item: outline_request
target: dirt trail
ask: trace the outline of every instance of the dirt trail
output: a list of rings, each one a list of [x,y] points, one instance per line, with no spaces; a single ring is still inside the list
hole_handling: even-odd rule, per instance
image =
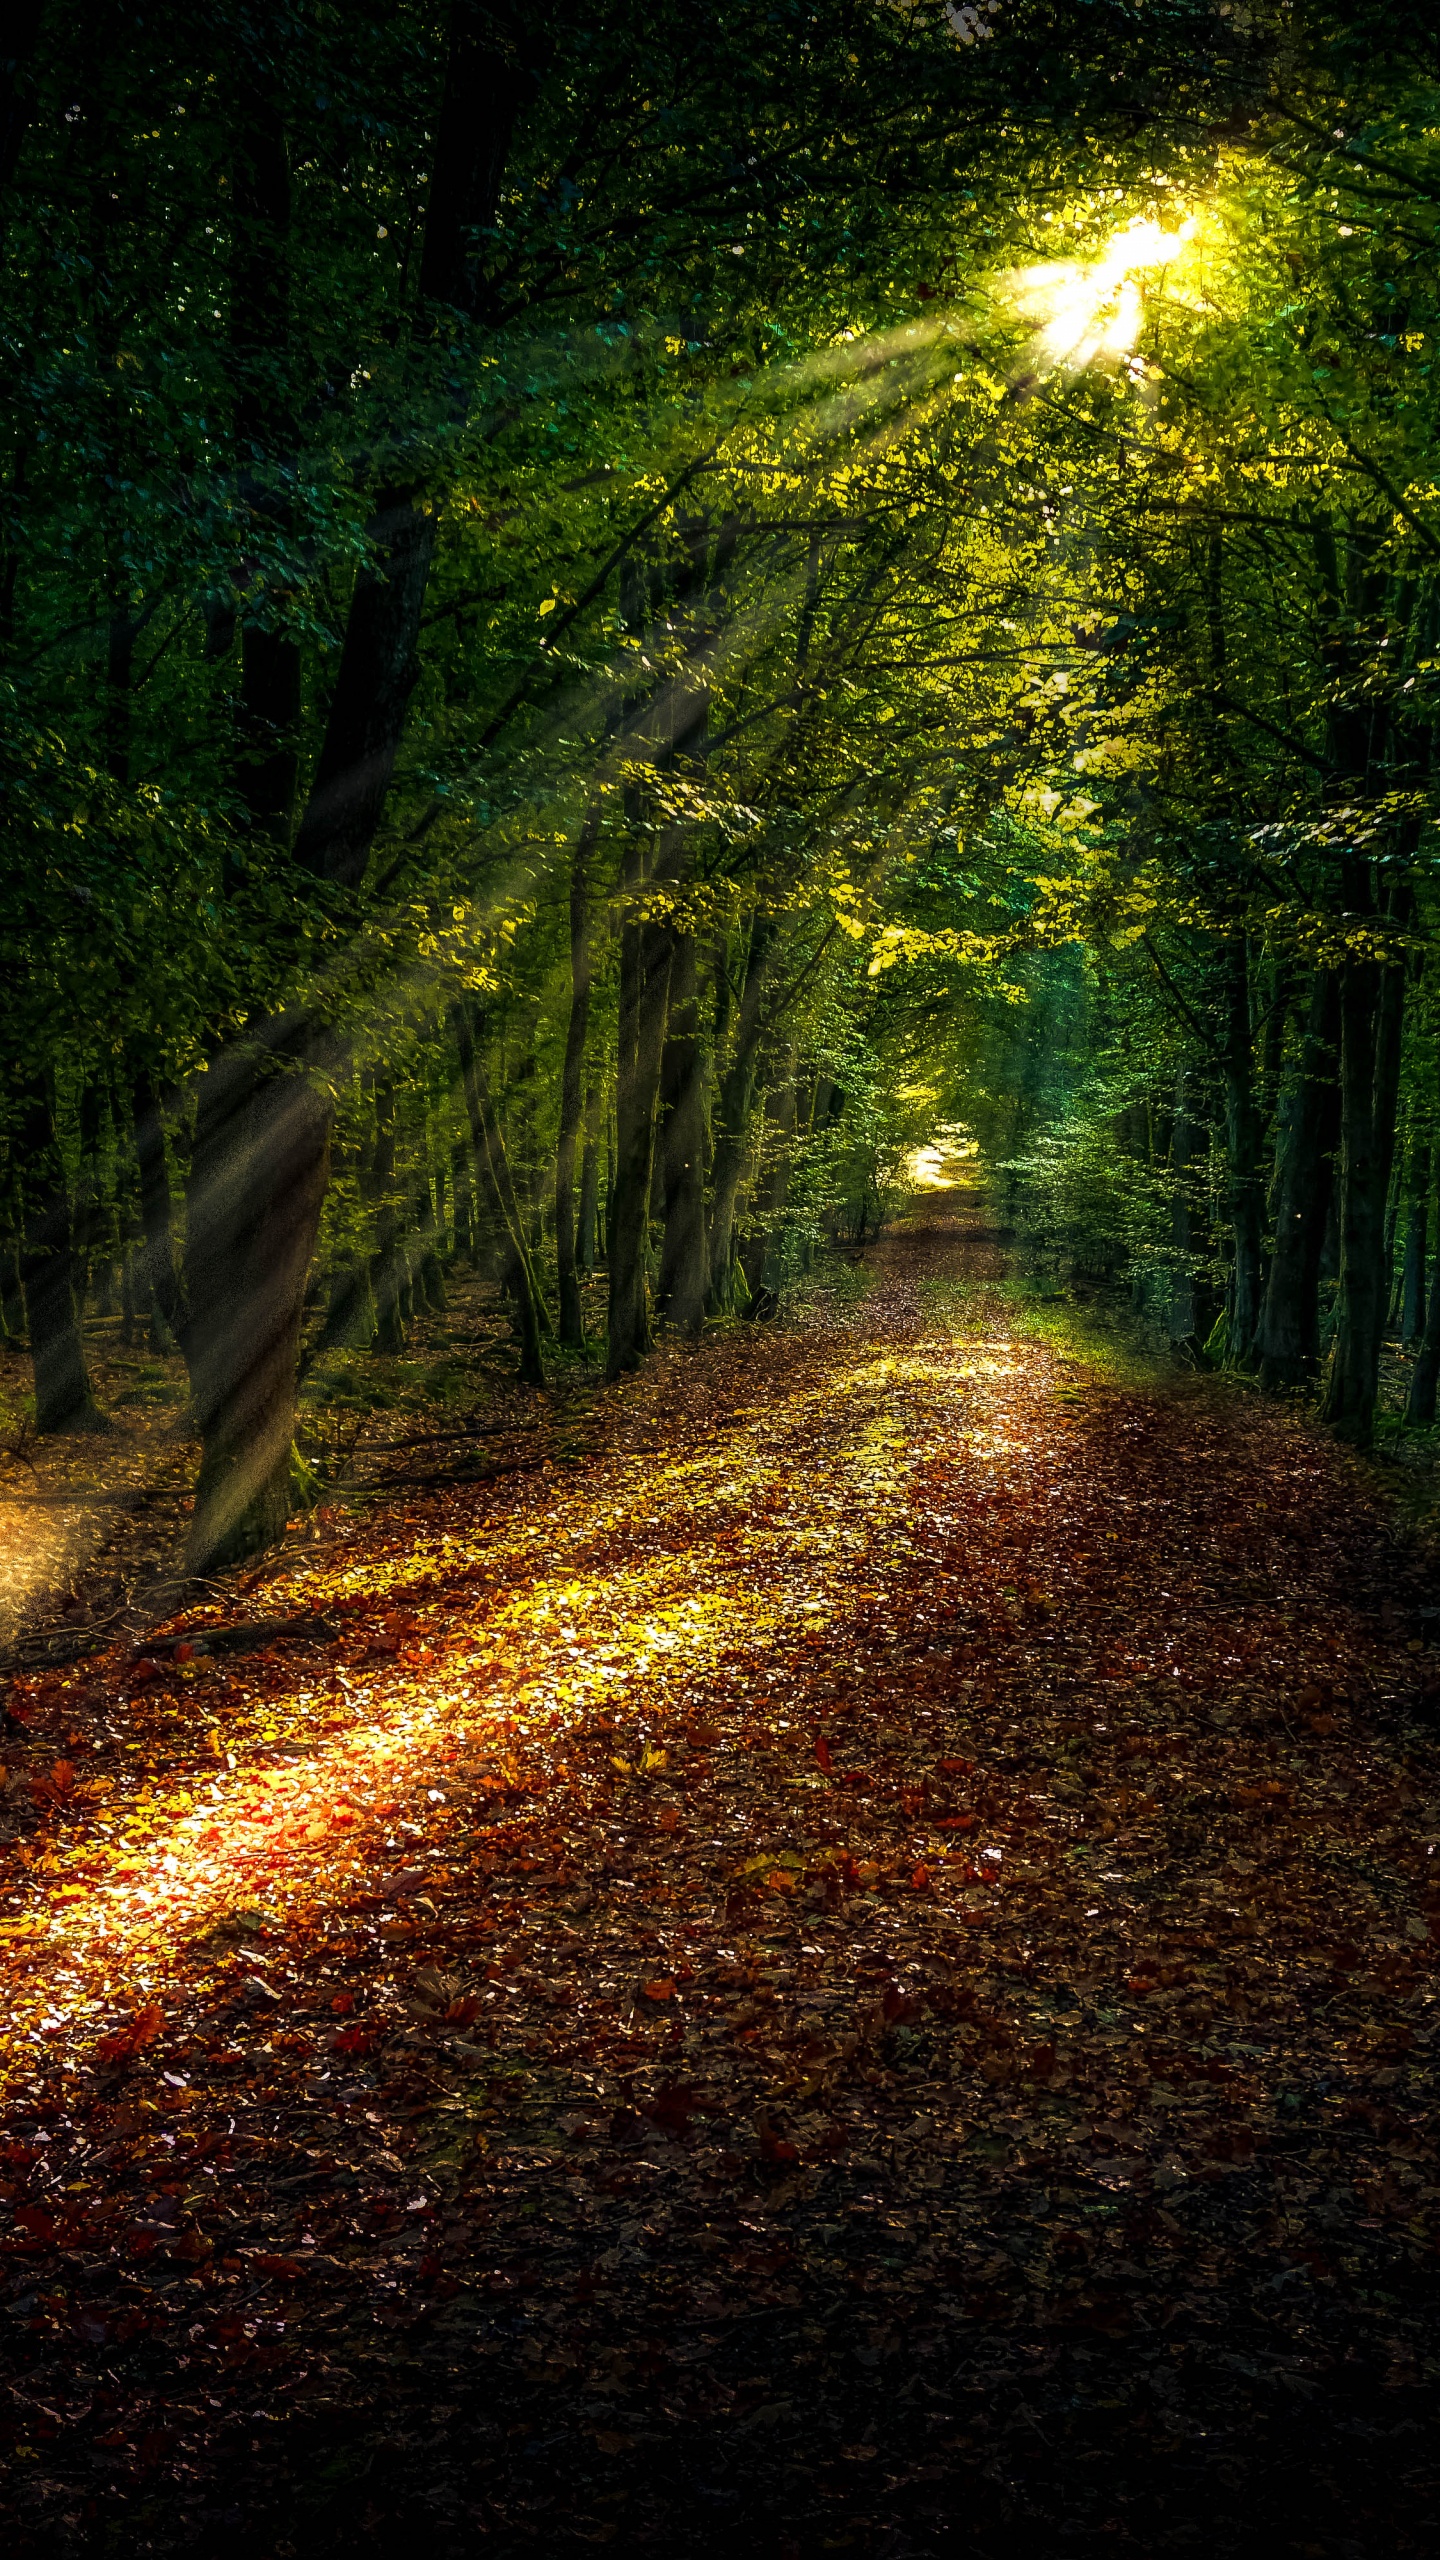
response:
[[[7,1758],[6,2111],[0,2134],[0,2328],[11,2386],[5,2490],[20,2550],[287,2555],[361,2550],[726,2552],[749,2529],[779,2555],[963,2550],[1414,2552],[1434,2544],[1437,2205],[1432,2044],[1437,1750],[1414,1716],[1419,1671],[1382,1524],[1341,1456],[1229,1388],[1132,1384],[1050,1339],[1011,1294],[962,1197],[930,1204],[798,1325],[675,1353],[607,1399],[603,1455],[331,1526],[225,1614],[327,1615],[339,1633],[244,1655],[119,1657],[15,1689]]]

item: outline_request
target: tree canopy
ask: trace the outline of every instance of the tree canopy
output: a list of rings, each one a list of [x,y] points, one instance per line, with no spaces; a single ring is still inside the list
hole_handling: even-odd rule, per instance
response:
[[[1070,1272],[1123,1282],[1171,1339],[1281,1391],[1318,1390],[1337,1429],[1368,1441],[1392,1332],[1413,1422],[1431,1424],[1440,1358],[1432,977],[1437,514],[1434,295],[1437,45],[1422,12],[1387,11],[1383,49],[1319,11],[1029,2],[521,11],[464,0],[357,15],[313,0],[138,12],[113,0],[83,20],[34,9],[17,40],[6,105],[3,572],[6,1330],[32,1348],[39,1430],[101,1429],[85,1329],[116,1306],[185,1353],[203,1454],[191,1555],[208,1567],[273,1541],[296,1501],[295,1384],[341,1346],[398,1345],[421,1268],[467,1252],[504,1293],[526,1379],[585,1351],[601,1265],[610,1373],[643,1360],[656,1328],[763,1317],[825,1234],[866,1232],[936,1129],[971,1129],[1013,1220]]]

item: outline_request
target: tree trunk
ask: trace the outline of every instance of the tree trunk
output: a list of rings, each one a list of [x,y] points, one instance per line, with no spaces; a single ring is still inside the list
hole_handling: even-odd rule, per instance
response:
[[[587,1043],[593,971],[590,931],[588,869],[598,827],[598,812],[588,814],[577,835],[572,857],[569,912],[570,934],[571,999],[562,1074],[556,1158],[555,1207],[560,1343],[567,1348],[584,1349],[585,1335],[577,1265],[574,1174],[583,1103],[583,1070]]]
[[[758,914],[753,922],[731,1056],[719,1088],[716,1113],[709,1247],[709,1311],[717,1315],[729,1312],[733,1296],[734,1234],[737,1201],[748,1163],[757,1060],[762,1032],[761,1005],[776,937],[774,920]]]
[[[649,1214],[673,938],[667,925],[646,917],[630,916],[621,929],[617,1045],[615,1182],[608,1238],[609,1288],[607,1375],[611,1378],[638,1367],[652,1345],[648,1290]],[[642,838],[636,833],[627,867],[627,886],[634,895],[644,884]]]
[[[332,1115],[320,1092],[276,1071],[274,1051],[259,1039],[235,1045],[205,1076],[191,1196],[186,1271],[194,1274],[186,1348],[205,1440],[192,1549],[194,1559],[232,1561],[279,1536],[286,1516],[298,1351],[307,1270],[323,1203]],[[383,810],[417,672],[421,617],[435,520],[417,487],[392,483],[376,492],[369,558],[357,577],[316,771],[295,847],[297,861],[314,875],[351,892],[362,884]],[[539,63],[526,20],[469,0],[454,0],[421,263],[422,297],[449,299],[471,319],[481,310],[484,251],[516,119]],[[314,1059],[327,1045],[318,1025],[299,1018],[269,1029],[291,1058]]]
[[[95,1403],[86,1364],[76,1298],[70,1203],[48,1078],[37,1077],[22,1091],[14,1149],[20,1185],[22,1215],[20,1280],[33,1365],[37,1432],[45,1435],[101,1432],[109,1427]]]
[[[662,1096],[666,1108],[660,1142],[664,1231],[657,1287],[657,1306],[684,1334],[698,1334],[703,1323],[709,1278],[706,1245],[704,1186],[705,1125],[703,1052],[701,1046],[696,942],[688,930],[675,936],[670,980],[668,1029],[662,1065]]]
[[[1424,1323],[1411,1376],[1406,1413],[1406,1422],[1419,1427],[1433,1427],[1436,1419],[1437,1388],[1440,1384],[1440,1253],[1437,1254],[1432,1268]],[[1437,1232],[1440,1232],[1440,1201],[1437,1201]],[[1435,1163],[1440,1170],[1440,1150],[1436,1150]]]
[[[137,1166],[142,1242],[142,1284],[149,1296],[154,1314],[177,1346],[183,1343],[185,1312],[176,1265],[173,1200],[167,1160],[161,1095],[148,1069],[139,1068],[132,1079],[132,1123]],[[158,1345],[165,1339],[153,1323]]]
[[[90,1291],[93,1272],[103,1241],[105,1221],[101,1174],[102,1131],[109,1110],[106,1089],[95,1077],[87,1077],[81,1092],[79,1105],[80,1151],[78,1174],[72,1204],[72,1236],[77,1304],[82,1316]]]
[[[1189,1169],[1195,1146],[1196,1125],[1189,1106],[1187,1078],[1183,1067],[1178,1075],[1170,1141],[1172,1263],[1170,1269],[1169,1337],[1175,1344],[1196,1344],[1196,1313],[1193,1263],[1192,1208],[1189,1187]]]
[[[418,643],[436,522],[417,485],[394,482],[378,490],[370,527],[371,557],[356,579],[324,741],[295,848],[297,860],[320,877],[354,889],[363,877],[383,810],[419,666]],[[486,7],[481,0],[454,0],[418,279],[422,302],[446,302],[474,321],[486,305],[484,260],[517,119],[542,67],[549,41],[520,9]]]
[[[778,1229],[789,1191],[791,1166],[791,1143],[796,1121],[797,1097],[794,1075],[787,1058],[779,1084],[770,1090],[761,1147],[768,1148],[768,1162],[763,1159],[750,1201],[741,1264],[746,1284],[745,1314],[750,1321],[768,1318],[778,1311],[782,1274]]]
[[[598,1079],[591,1079],[586,1088],[584,1118],[584,1139],[581,1166],[579,1212],[578,1263],[587,1274],[594,1271],[598,1251],[603,1251],[603,1241],[599,1235],[600,1159],[599,1141],[602,1115],[603,1089]]]
[[[464,1138],[456,1138],[452,1143],[450,1161],[453,1218],[454,1252],[457,1257],[463,1254],[473,1269],[478,1265],[480,1239],[475,1213],[472,1172],[469,1148]]]
[[[1400,1327],[1402,1340],[1408,1347],[1417,1343],[1424,1329],[1426,1306],[1426,1276],[1429,1246],[1430,1172],[1431,1149],[1427,1141],[1417,1141],[1412,1153],[1410,1168],[1411,1192],[1406,1222],[1400,1293]]]
[[[406,1348],[405,1295],[407,1276],[403,1252],[403,1224],[396,1184],[395,1093],[389,1077],[379,1076],[374,1087],[375,1143],[368,1184],[373,1207],[375,1240],[369,1263],[368,1278],[375,1308],[374,1350],[389,1356],[400,1356]]]
[[[419,1299],[431,1312],[442,1313],[447,1309],[448,1299],[440,1253],[443,1225],[443,1169],[428,1170],[421,1189],[416,1276]]]
[[[505,1278],[511,1293],[520,1348],[520,1375],[524,1383],[539,1387],[545,1385],[541,1337],[549,1325],[526,1245],[521,1209],[513,1187],[503,1137],[479,1054],[471,1015],[463,999],[455,1002],[451,1013],[470,1123],[477,1174],[486,1190],[492,1217],[503,1241],[506,1259]]]
[[[0,1246],[0,1339],[7,1350],[22,1351],[28,1346],[19,1253],[8,1240]]]
[[[1256,1345],[1261,1386],[1272,1394],[1299,1387],[1315,1374],[1320,1360],[1319,1289],[1323,1251],[1334,1180],[1333,1152],[1339,1135],[1340,1091],[1339,1079],[1340,997],[1338,973],[1324,968],[1315,972],[1305,1032],[1295,1071],[1280,1097],[1276,1158],[1275,1238]]]
[[[1389,1294],[1384,1259],[1384,1217],[1393,1149],[1405,980],[1405,968],[1352,956],[1341,968],[1341,1087],[1342,1091],[1341,1252],[1337,1330],[1321,1415],[1339,1436],[1366,1448],[1372,1440],[1380,1354]],[[1352,913],[1359,910],[1360,900],[1353,892],[1346,899]]]
[[[262,1072],[260,1062],[244,1053],[217,1062],[202,1081],[189,1187],[185,1282],[188,1317],[183,1341],[203,1450],[187,1561],[194,1572],[212,1574],[279,1540],[291,1507],[296,1381],[306,1285],[328,1179],[332,1111],[328,1101],[301,1075]]]
[[[1250,1013],[1248,958],[1244,940],[1236,936],[1227,950],[1225,1071],[1228,1201],[1234,1248],[1233,1280],[1229,1333],[1229,1357],[1234,1366],[1248,1365],[1253,1350],[1261,1303],[1264,1188],[1260,1160],[1260,1124],[1254,1096],[1253,1040]]]

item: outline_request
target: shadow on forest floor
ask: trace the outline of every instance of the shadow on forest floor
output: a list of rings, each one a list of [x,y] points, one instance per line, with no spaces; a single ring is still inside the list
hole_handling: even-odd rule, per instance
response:
[[[493,1483],[406,1488],[248,1578],[244,1602],[310,1630],[242,1656],[211,1650],[236,1602],[12,1691],[3,2149],[9,2505],[16,2552],[306,2554],[348,2550],[729,2552],[742,2531],[778,2555],[1033,2551],[1414,2554],[1434,2543],[1436,2374],[1435,1742],[1417,1716],[1423,1660],[1384,1514],[1354,1465],[1298,1424],[1219,1384],[1122,1370],[1011,1290],[964,1197],[928,1203],[868,1258],[869,1291],[822,1292],[791,1326],[723,1335],[592,1398],[590,1446]]]

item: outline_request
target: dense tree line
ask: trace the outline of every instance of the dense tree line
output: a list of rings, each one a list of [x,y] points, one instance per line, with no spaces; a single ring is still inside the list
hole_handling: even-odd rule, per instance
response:
[[[103,1429],[86,1361],[87,1313],[183,1351],[203,1451],[191,1555],[211,1567],[273,1541],[293,1504],[296,1383],[335,1347],[396,1349],[458,1254],[502,1287],[527,1381],[584,1347],[588,1274],[604,1266],[609,1373],[642,1361],[656,1329],[764,1313],[824,1228],[866,1231],[906,1149],[945,1115],[969,1120],[1056,1242],[1163,1295],[1167,1324],[1284,1387],[1315,1377],[1328,1324],[1330,1418],[1363,1439],[1397,1254],[1423,1418],[1440,1361],[1428,939],[1436,549],[1432,502],[1433,39],[1398,15],[1383,66],[1356,30],[1191,5],[1047,7],[490,7],[471,0],[363,14],[302,0],[135,9],[25,15],[6,89],[1,654],[5,692],[4,1328],[31,1350],[39,1431]]]

